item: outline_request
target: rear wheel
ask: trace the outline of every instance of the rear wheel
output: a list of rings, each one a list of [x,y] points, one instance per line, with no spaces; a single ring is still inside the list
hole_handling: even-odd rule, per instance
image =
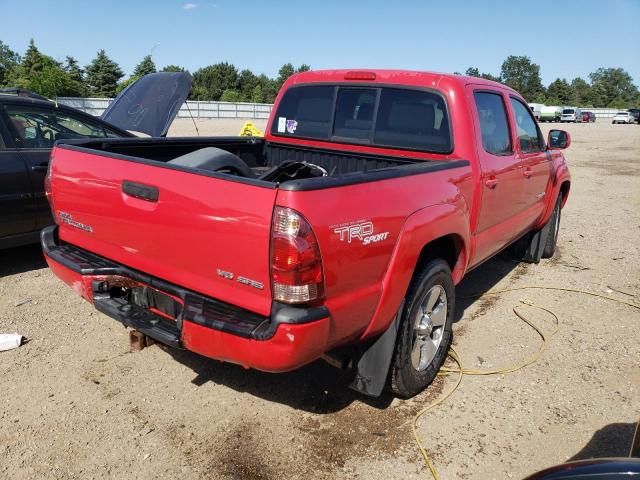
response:
[[[441,259],[435,259],[428,262],[417,277],[412,282],[405,300],[390,373],[390,384],[392,392],[400,397],[409,398],[419,393],[433,381],[445,358],[452,338],[452,323],[455,304],[455,290],[449,265]]]
[[[552,215],[549,221],[550,223],[550,227],[542,255],[543,258],[551,258],[555,254],[561,215],[561,211],[562,195],[559,195],[556,202]]]

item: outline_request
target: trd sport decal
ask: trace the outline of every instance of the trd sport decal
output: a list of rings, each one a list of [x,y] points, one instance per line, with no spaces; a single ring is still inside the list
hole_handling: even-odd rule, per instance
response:
[[[388,238],[390,232],[374,233],[374,224],[370,221],[359,221],[355,222],[331,226],[333,232],[339,235],[339,240],[351,244],[354,240],[359,240],[363,245],[367,245],[385,240]]]

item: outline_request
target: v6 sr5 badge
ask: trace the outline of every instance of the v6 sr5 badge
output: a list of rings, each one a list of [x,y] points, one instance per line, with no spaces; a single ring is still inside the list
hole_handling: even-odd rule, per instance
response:
[[[338,235],[340,241],[350,244],[358,241],[365,245],[380,242],[386,240],[389,236],[389,232],[383,232],[375,233],[375,228],[373,222],[369,221],[359,221],[350,223],[330,226],[334,233]]]

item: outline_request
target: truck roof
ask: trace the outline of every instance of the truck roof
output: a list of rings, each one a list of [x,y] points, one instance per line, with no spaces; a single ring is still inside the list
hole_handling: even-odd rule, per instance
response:
[[[288,86],[300,83],[335,82],[354,81],[360,80],[365,82],[437,87],[444,79],[463,85],[470,84],[477,84],[505,88],[516,92],[507,85],[477,77],[436,72],[424,71],[377,69],[337,69],[333,70],[317,70],[298,73],[289,78]]]

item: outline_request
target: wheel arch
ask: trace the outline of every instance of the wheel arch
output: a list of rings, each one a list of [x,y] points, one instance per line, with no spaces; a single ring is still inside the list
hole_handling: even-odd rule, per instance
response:
[[[432,258],[443,258],[451,268],[454,284],[459,283],[465,273],[468,261],[470,238],[468,209],[456,204],[440,204],[420,210],[409,217],[406,221],[383,279],[381,292],[377,307],[367,327],[360,338],[364,339],[372,337],[386,330],[396,314],[416,273]]]

